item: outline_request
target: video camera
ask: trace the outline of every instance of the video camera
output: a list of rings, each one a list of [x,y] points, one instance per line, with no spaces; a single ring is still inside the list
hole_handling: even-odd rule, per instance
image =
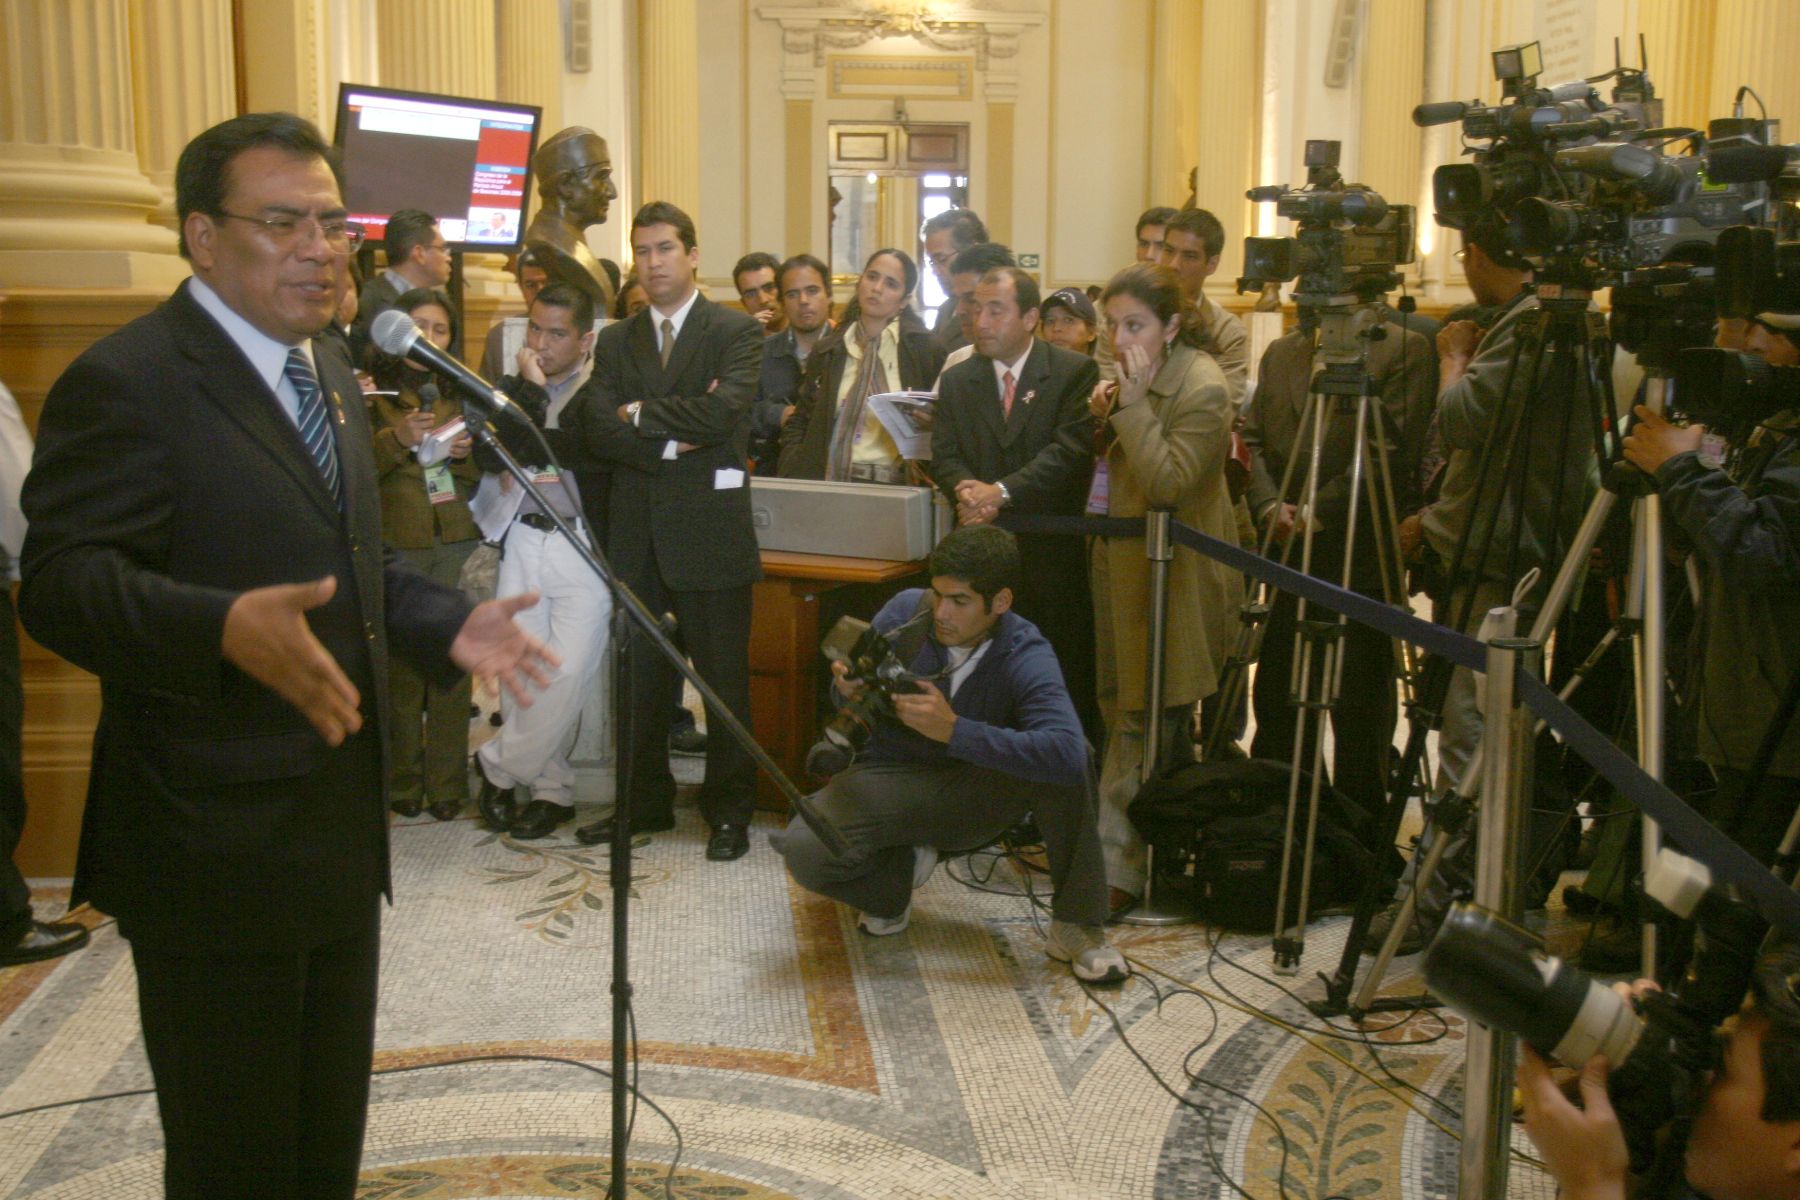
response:
[[[1682,350],[1674,356],[1671,373],[1675,387],[1674,404],[1685,417],[1707,426],[1734,446],[1742,446],[1754,430],[1785,410],[1800,409],[1800,367],[1771,365],[1759,356],[1710,346]],[[1765,227],[1736,226],[1721,231],[1716,247],[1713,290],[1718,317],[1745,318],[1769,311],[1800,313],[1800,243],[1778,241],[1776,230]]]
[[[1718,1027],[1739,1008],[1752,982],[1763,926],[1761,919],[1728,888],[1715,887],[1710,872],[1701,864],[1665,848],[1645,874],[1645,892],[1678,921],[1700,918],[1707,937],[1686,977],[1674,987],[1631,1000],[1544,950],[1540,937],[1466,901],[1453,906],[1422,960],[1431,991],[1470,1020],[1515,1034],[1544,1055],[1578,1069],[1597,1053],[1609,1062],[1609,1096],[1620,1118],[1635,1172],[1644,1172],[1666,1151],[1680,1152],[1658,1136],[1672,1122],[1691,1118],[1704,1095],[1708,1073],[1719,1065]]]
[[[1420,104],[1413,112],[1414,123],[1425,128],[1459,121],[1471,162],[1438,166],[1432,179],[1437,223],[1464,231],[1494,217],[1508,223],[1515,206],[1528,198],[1554,195],[1566,200],[1580,199],[1581,188],[1557,170],[1551,154],[1556,147],[1661,125],[1661,107],[1643,71],[1618,68],[1607,76],[1539,88],[1536,81],[1543,68],[1540,45],[1535,42],[1504,47],[1493,52],[1494,74],[1503,86],[1503,102],[1493,107],[1455,101]],[[1593,84],[1614,76],[1619,79],[1610,105],[1602,101]]]
[[[877,720],[882,716],[894,717],[893,695],[918,693],[917,678],[908,670],[889,638],[866,622],[845,615],[836,622],[821,643],[821,652],[828,660],[846,665],[846,681],[865,685],[854,698],[845,702],[823,729],[819,740],[810,748],[806,760],[806,770],[817,777],[833,776],[847,768],[867,745]],[[926,609],[893,631],[899,635],[931,616]]]
[[[1297,280],[1293,298],[1302,305],[1342,304],[1371,293],[1386,293],[1400,284],[1396,267],[1414,260],[1414,211],[1411,205],[1390,205],[1380,194],[1362,186],[1346,186],[1338,169],[1341,146],[1338,141],[1310,140],[1304,145],[1308,179],[1306,188],[1290,190],[1285,184],[1253,188],[1246,194],[1253,202],[1275,202],[1277,213],[1299,223],[1296,236],[1283,238],[1247,237],[1245,241],[1245,270],[1237,285],[1238,292],[1260,291],[1268,284]]]

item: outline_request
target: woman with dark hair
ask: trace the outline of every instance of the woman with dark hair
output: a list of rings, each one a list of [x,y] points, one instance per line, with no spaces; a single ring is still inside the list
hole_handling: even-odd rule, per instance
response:
[[[888,248],[875,251],[868,260],[840,325],[821,340],[807,360],[792,415],[781,429],[780,475],[784,477],[902,484],[913,482],[893,440],[866,404],[868,397],[898,390],[929,390],[941,368],[946,353],[909,304],[919,280],[918,266],[904,251]]]
[[[380,490],[384,539],[412,564],[435,579],[455,588],[464,562],[481,538],[467,505],[480,481],[480,472],[470,460],[470,437],[465,433],[449,444],[448,455],[422,465],[419,449],[429,433],[463,415],[451,383],[373,348],[370,363],[377,390],[367,396]],[[429,683],[397,655],[389,660],[390,807],[402,816],[416,816],[426,807],[439,821],[455,819],[467,798],[470,684],[466,676],[449,689]],[[399,296],[394,307],[410,316],[428,341],[442,349],[449,347],[454,323],[451,301],[440,289],[413,289]]]
[[[1160,265],[1138,264],[1115,275],[1101,297],[1119,369],[1119,381],[1092,403],[1099,425],[1096,470],[1088,501],[1089,514],[1127,518],[1144,516],[1150,508],[1172,508],[1181,523],[1226,541],[1236,541],[1236,523],[1224,473],[1234,415],[1223,374],[1212,356],[1202,350],[1202,327],[1172,272]],[[1108,737],[1102,770],[1099,824],[1115,913],[1129,907],[1144,892],[1145,845],[1125,813],[1138,788],[1145,732],[1146,631],[1150,623],[1148,566],[1141,537],[1095,538],[1090,561],[1095,613],[1097,688]],[[1217,674],[1233,635],[1243,582],[1236,572],[1179,546],[1170,569],[1161,738],[1163,765],[1191,759],[1194,706],[1217,689]]]

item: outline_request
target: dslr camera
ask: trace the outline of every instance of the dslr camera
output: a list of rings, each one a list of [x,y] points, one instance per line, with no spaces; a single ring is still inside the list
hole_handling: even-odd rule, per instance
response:
[[[827,660],[845,664],[847,682],[865,685],[854,698],[843,703],[808,752],[805,765],[809,774],[827,778],[845,770],[866,747],[878,718],[895,716],[893,696],[918,692],[917,678],[908,670],[890,639],[865,621],[846,616],[839,619],[821,642],[821,652]],[[930,616],[927,609],[895,630],[897,636]]]
[[[1719,1026],[1738,1009],[1752,982],[1764,924],[1731,888],[1717,886],[1706,866],[1665,848],[1645,873],[1644,890],[1673,919],[1697,922],[1705,935],[1685,978],[1665,991],[1651,991],[1634,1001],[1544,950],[1541,938],[1488,910],[1463,901],[1453,906],[1423,959],[1423,971],[1433,993],[1468,1019],[1514,1034],[1546,1056],[1578,1069],[1597,1053],[1610,1064],[1608,1094],[1620,1119],[1635,1173],[1678,1168],[1687,1125],[1704,1098],[1708,1075],[1720,1064]]]
[[[1257,187],[1246,194],[1253,202],[1274,202],[1278,214],[1298,222],[1296,236],[1284,238],[1246,237],[1244,275],[1237,283],[1238,292],[1259,291],[1266,285],[1297,280],[1293,295],[1300,304],[1319,306],[1354,302],[1361,293],[1389,291],[1398,286],[1397,267],[1414,259],[1414,209],[1408,205],[1390,205],[1379,193],[1360,186],[1346,186],[1338,169],[1341,146],[1336,140],[1308,140],[1305,145],[1307,187],[1290,190],[1285,184]]]

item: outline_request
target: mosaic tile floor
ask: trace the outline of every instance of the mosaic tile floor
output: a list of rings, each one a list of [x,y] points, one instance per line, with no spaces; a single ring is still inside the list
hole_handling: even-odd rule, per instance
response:
[[[851,913],[789,886],[761,818],[749,857],[731,865],[704,862],[704,830],[693,810],[639,849],[632,933],[643,1088],[680,1127],[682,1151],[667,1195],[684,1198],[1214,1198],[1233,1194],[1222,1174],[1259,1199],[1281,1195],[1283,1135],[1246,1100],[1270,1110],[1285,1133],[1285,1195],[1429,1199],[1454,1195],[1455,1116],[1395,1086],[1390,1076],[1458,1105],[1464,1025],[1427,1016],[1363,1040],[1304,1039],[1244,1011],[1254,1005],[1288,1021],[1315,1023],[1275,986],[1232,964],[1266,973],[1267,940],[1230,936],[1214,956],[1201,927],[1123,928],[1115,935],[1142,972],[1121,988],[1090,995],[1048,960],[1028,903],[1000,865],[980,892],[953,877],[981,868],[977,859],[939,870],[918,897],[912,929],[875,941],[858,933]],[[385,918],[379,1068],[429,1064],[480,1053],[551,1054],[604,1064],[608,1054],[610,896],[603,854],[564,837],[534,844],[498,839],[468,821],[399,823],[394,835],[397,903]],[[581,1069],[536,1063],[480,1063],[382,1077],[376,1083],[360,1194],[365,1200],[604,1196],[609,1128],[606,1080]],[[0,1111],[146,1086],[129,956],[112,926],[86,951],[49,965],[0,972]],[[158,1195],[161,1137],[149,1097],[121,1098],[0,1124],[0,1196],[117,1200]],[[630,1151],[633,1198],[662,1196],[675,1141],[667,1123],[641,1109]],[[1300,981],[1334,962],[1347,921],[1312,926]],[[1550,1183],[1529,1166],[1515,1165],[1511,1196],[1550,1198]],[[1397,971],[1395,992],[1415,990],[1418,982]]]

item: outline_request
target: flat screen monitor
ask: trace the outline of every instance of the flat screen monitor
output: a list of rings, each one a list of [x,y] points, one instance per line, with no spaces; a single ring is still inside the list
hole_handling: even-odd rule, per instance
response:
[[[530,163],[537,144],[542,110],[536,107],[348,84],[340,86],[335,142],[343,159],[349,219],[364,228],[370,241],[382,241],[388,215],[403,208],[420,208],[434,215],[447,244],[457,248],[506,251],[522,245],[525,207],[531,184]]]

